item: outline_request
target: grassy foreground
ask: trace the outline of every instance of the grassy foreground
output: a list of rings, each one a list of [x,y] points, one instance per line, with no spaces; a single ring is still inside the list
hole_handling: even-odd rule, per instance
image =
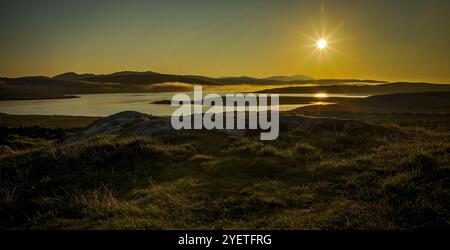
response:
[[[259,136],[226,134],[221,132],[202,131],[139,137],[103,136],[68,145],[55,144],[65,133],[49,136],[52,132],[29,134],[21,134],[21,140],[38,140],[42,142],[23,147],[18,146],[14,139],[18,131],[11,128],[3,128],[2,142],[14,149],[14,154],[0,158],[0,224],[1,228],[54,229],[408,229],[448,227],[450,220],[450,117],[446,115],[366,115],[360,116],[364,123],[307,125],[296,127],[283,127],[279,139],[269,142],[259,142]]]

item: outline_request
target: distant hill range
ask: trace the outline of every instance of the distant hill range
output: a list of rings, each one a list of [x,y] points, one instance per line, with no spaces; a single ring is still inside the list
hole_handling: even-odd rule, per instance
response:
[[[51,79],[64,80],[81,80],[90,82],[113,83],[140,85],[171,82],[175,82],[197,84],[216,85],[239,84],[252,84],[265,85],[285,83],[300,84],[312,81],[314,80],[307,76],[300,75],[290,76],[276,76],[265,78],[256,78],[244,76],[238,77],[227,77],[215,78],[196,75],[182,75],[166,74],[149,71],[145,72],[122,71],[124,72],[119,72],[105,75],[83,74],[79,74],[71,72],[66,73],[55,76]]]
[[[423,83],[388,83],[384,81],[353,79],[313,79],[305,75],[283,76],[275,76],[264,78],[257,78],[244,76],[238,77],[223,77],[217,78],[195,75],[182,75],[166,74],[148,71],[144,72],[123,71],[105,75],[81,74],[70,72],[51,77],[40,76],[13,78],[0,78],[0,100],[15,100],[38,99],[66,98],[79,94],[114,93],[125,93],[181,91],[192,90],[191,84],[199,84],[210,86],[238,85],[245,84],[271,87],[276,86],[285,87],[265,90],[264,93],[314,93],[319,92],[365,94],[381,94],[405,92],[423,92],[450,91],[450,85]],[[165,83],[182,83],[169,85]],[[318,85],[311,88],[311,84]],[[297,87],[286,87],[293,85]]]
[[[72,72],[62,74],[52,77],[52,79],[63,80],[80,80],[89,82],[106,83],[115,83],[137,85],[144,85],[161,83],[174,82],[210,85],[231,85],[244,84],[267,85],[311,84],[326,85],[349,83],[386,83],[386,81],[353,79],[314,79],[308,76],[303,75],[283,76],[275,76],[263,78],[258,78],[245,76],[231,77],[223,77],[215,78],[197,75],[182,75],[166,74],[149,71],[143,72],[123,71],[105,75],[83,74],[79,74]]]
[[[303,107],[296,110],[300,112],[325,112],[360,112],[383,113],[390,113],[394,112],[401,113],[450,113],[450,92],[421,92],[419,93],[401,93],[371,96],[366,98],[348,98],[346,101],[331,105],[320,105]]]
[[[266,78],[263,78],[267,80],[284,81],[309,81],[314,80],[314,79],[308,76],[302,75],[296,75],[292,76],[274,76]]]
[[[274,88],[268,89],[259,92],[262,93],[277,93],[282,94],[291,93],[322,93],[345,94],[372,95],[400,93],[429,92],[450,91],[450,84],[439,84],[423,83],[401,82],[396,82],[394,83],[386,83],[374,85],[341,85],[319,86],[304,86],[296,87]]]

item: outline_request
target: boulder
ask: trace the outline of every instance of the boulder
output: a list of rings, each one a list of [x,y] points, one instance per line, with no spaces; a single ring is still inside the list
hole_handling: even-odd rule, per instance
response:
[[[5,145],[0,145],[0,157],[12,155],[14,152],[11,148]]]

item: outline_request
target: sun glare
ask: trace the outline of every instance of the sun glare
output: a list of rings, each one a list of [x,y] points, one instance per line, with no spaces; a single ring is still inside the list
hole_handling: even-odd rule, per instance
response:
[[[319,98],[326,98],[329,96],[325,93],[318,93],[314,95],[314,97]]]
[[[322,49],[326,48],[328,44],[327,40],[326,40],[322,38],[323,39],[318,40],[316,44],[316,45],[318,49]]]

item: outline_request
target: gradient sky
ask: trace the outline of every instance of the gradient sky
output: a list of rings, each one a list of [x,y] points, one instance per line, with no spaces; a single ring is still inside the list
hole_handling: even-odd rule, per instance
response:
[[[258,77],[277,75],[305,74],[317,78],[356,78],[390,80],[450,82],[450,0],[350,0],[310,1],[226,0],[159,1],[53,0],[0,0],[0,76],[46,75],[50,76],[69,71],[84,73],[109,73],[122,70],[151,71],[179,74],[197,74],[211,76],[235,76],[246,75]],[[315,51],[313,38],[319,38],[318,33],[329,37],[330,47],[321,53]]]

